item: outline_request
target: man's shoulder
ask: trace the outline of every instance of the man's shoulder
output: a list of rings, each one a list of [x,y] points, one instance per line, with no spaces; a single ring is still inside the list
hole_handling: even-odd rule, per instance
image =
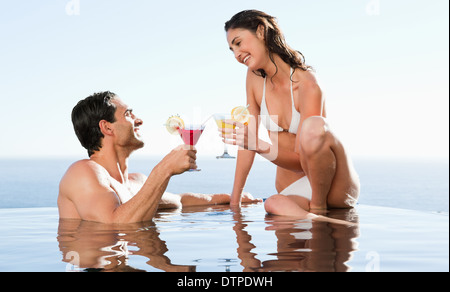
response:
[[[89,159],[83,159],[85,160],[80,160],[73,163],[68,169],[66,173],[67,174],[75,174],[83,176],[90,175],[94,172],[101,172],[105,169],[103,167],[94,161]]]
[[[85,183],[87,181],[96,181],[98,182],[104,180],[106,173],[105,169],[97,163],[88,159],[80,160],[74,163],[70,166],[61,180],[60,187],[65,185],[69,185],[71,187]]]

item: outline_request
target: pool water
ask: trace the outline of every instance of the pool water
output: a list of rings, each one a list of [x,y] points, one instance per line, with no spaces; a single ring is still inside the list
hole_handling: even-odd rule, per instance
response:
[[[305,220],[288,220],[282,217],[266,215],[262,204],[245,206],[237,210],[232,210],[227,206],[193,208],[168,212],[160,212],[153,222],[135,224],[113,225],[74,220],[59,220],[57,208],[0,209],[0,235],[0,271],[189,271],[204,272],[279,271],[449,271],[449,213],[445,214],[361,205],[352,210],[332,210],[328,216],[359,223],[353,227]]]

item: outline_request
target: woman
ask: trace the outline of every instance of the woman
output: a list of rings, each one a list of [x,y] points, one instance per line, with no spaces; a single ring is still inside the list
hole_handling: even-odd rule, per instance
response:
[[[252,117],[260,117],[261,123],[267,128],[272,144],[268,144],[256,137],[256,146],[247,145],[249,140],[258,133],[259,119],[252,118],[247,126],[235,122],[236,130],[225,130],[222,136],[227,144],[238,145],[245,149],[239,150],[231,201],[231,205],[240,205],[242,191],[257,152],[277,165],[276,188],[279,193],[268,198],[265,203],[266,211],[271,214],[304,217],[310,216],[314,213],[325,213],[328,208],[350,208],[354,206],[359,194],[359,180],[351,161],[342,144],[330,129],[326,119],[325,100],[311,67],[305,64],[303,54],[288,47],[275,18],[262,12],[248,9],[237,14],[225,24],[228,43],[238,62],[248,67],[247,80],[247,102]],[[277,153],[276,157],[269,157],[272,153]]]

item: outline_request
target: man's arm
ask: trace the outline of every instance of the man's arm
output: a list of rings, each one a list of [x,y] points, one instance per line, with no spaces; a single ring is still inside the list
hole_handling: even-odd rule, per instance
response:
[[[153,170],[138,193],[129,201],[115,208],[113,216],[116,223],[123,223],[147,221],[152,220],[157,210],[160,200],[166,189],[170,179],[173,175],[171,170],[162,162],[153,169]]]
[[[161,198],[167,186],[170,179],[173,175],[179,174],[191,168],[195,168],[195,150],[187,150],[182,147],[178,147],[165,157],[153,170],[138,193],[130,200],[122,205],[115,191],[110,185],[108,175],[104,169],[93,161],[83,161],[75,163],[68,171],[61,181],[60,188],[60,196],[63,195],[73,202],[82,220],[94,221],[105,223],[129,223],[147,221],[151,220],[154,216]]]
[[[119,223],[126,223],[146,221],[152,220],[158,208],[161,198],[165,191],[171,177],[182,173],[188,170],[196,167],[196,150],[188,150],[185,145],[181,145],[168,154],[153,170],[138,193],[129,201],[117,207],[114,211],[114,222]]]

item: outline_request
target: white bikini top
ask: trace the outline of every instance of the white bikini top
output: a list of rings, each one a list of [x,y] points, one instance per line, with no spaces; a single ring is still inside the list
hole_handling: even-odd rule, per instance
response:
[[[292,105],[292,116],[290,125],[289,129],[283,129],[273,121],[269,114],[265,99],[266,93],[266,77],[264,83],[263,95],[260,108],[260,113],[261,121],[268,131],[275,132],[286,132],[294,134],[297,134],[298,129],[300,121],[300,114],[295,108],[293,94],[293,87],[292,80],[290,80],[291,97]],[[291,67],[291,77],[293,72],[293,70]]]

